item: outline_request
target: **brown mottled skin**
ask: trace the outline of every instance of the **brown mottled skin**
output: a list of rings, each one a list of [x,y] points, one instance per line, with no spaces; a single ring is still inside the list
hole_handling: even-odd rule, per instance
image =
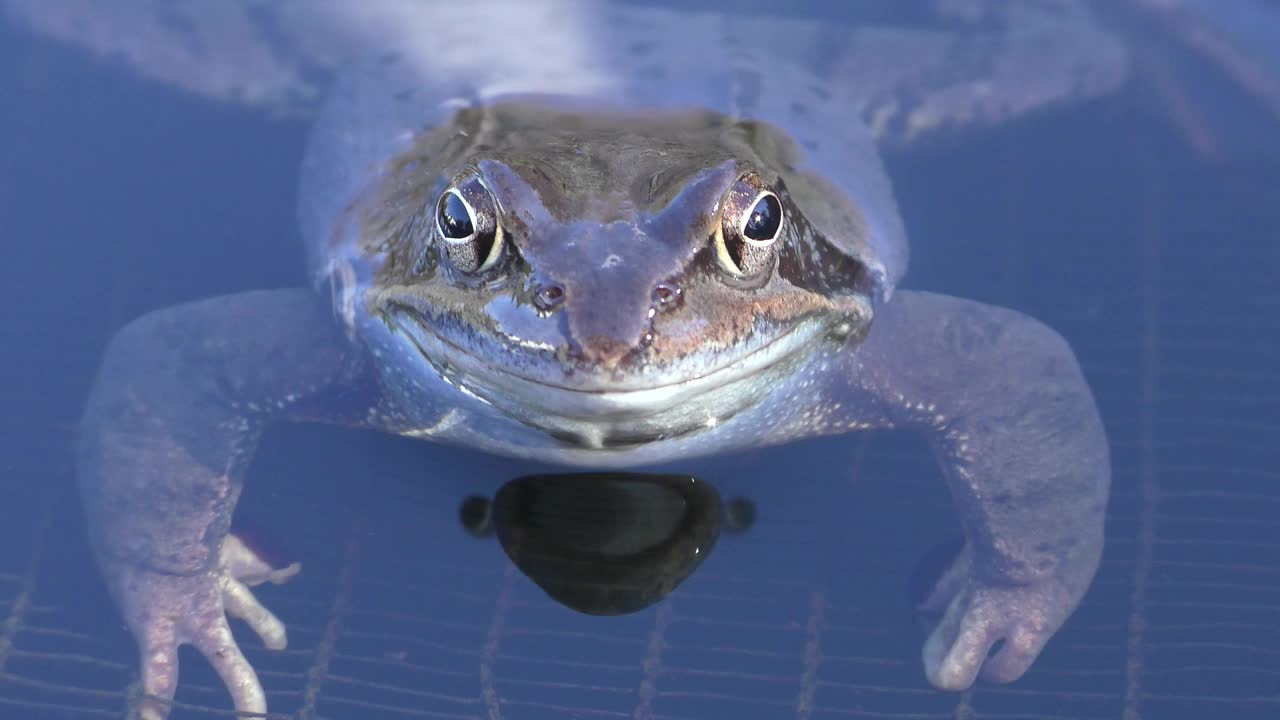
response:
[[[877,282],[868,269],[849,256],[867,255],[865,226],[856,205],[837,193],[824,195],[814,187],[820,180],[795,168],[797,150],[784,133],[763,124],[737,122],[713,112],[617,112],[567,113],[538,104],[504,103],[457,113],[452,123],[417,138],[409,150],[396,158],[379,188],[380,200],[358,205],[362,255],[385,254],[371,299],[377,310],[398,302],[445,308],[467,332],[483,324],[490,333],[501,334],[486,306],[498,292],[513,293],[527,304],[539,283],[557,283],[567,288],[566,302],[609,294],[610,304],[586,303],[564,315],[568,334],[580,340],[585,362],[621,371],[679,372],[686,356],[734,350],[761,320],[784,326],[814,314],[858,313]],[[476,285],[491,282],[491,276],[451,283],[430,281],[449,268],[424,246],[431,240],[421,232],[423,210],[441,190],[441,178],[467,172],[473,162],[503,205],[500,225],[518,239],[520,261],[505,269],[500,290],[476,293]],[[779,243],[776,272],[727,283],[708,242],[688,242],[687,238],[710,238],[721,221],[719,205],[730,183],[751,171],[782,197],[792,242]],[[680,312],[648,317],[654,278],[681,276]],[[633,216],[654,215],[647,245],[635,246]],[[627,264],[616,272],[581,272],[581,268],[603,265],[610,253]],[[690,316],[712,321],[686,330],[674,327]],[[483,146],[488,159],[475,163],[475,146]],[[820,233],[809,219],[810,213],[824,223]],[[653,325],[650,342],[635,344]],[[827,239],[842,238],[840,247]]]

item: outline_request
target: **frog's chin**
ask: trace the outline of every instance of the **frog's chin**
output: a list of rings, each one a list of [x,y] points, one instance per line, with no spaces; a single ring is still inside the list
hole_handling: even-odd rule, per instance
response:
[[[537,428],[570,445],[586,449],[620,449],[681,436],[717,426],[757,402],[815,352],[817,346],[841,334],[838,323],[828,317],[816,316],[800,320],[775,334],[769,342],[708,369],[691,361],[684,371],[664,373],[665,379],[648,384],[608,381],[571,386],[528,377],[471,354],[431,330],[411,312],[391,313],[392,325],[415,346],[418,352],[443,378],[464,393],[490,405],[525,424]]]

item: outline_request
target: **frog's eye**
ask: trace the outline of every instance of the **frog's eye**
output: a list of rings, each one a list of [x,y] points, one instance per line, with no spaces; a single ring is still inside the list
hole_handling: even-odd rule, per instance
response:
[[[436,214],[437,233],[442,240],[444,253],[453,267],[468,274],[479,273],[492,267],[502,255],[503,231],[498,221],[494,197],[480,179],[473,177],[445,190],[438,200]]]
[[[775,259],[774,243],[781,236],[784,220],[783,204],[775,193],[761,186],[761,181],[756,176],[747,176],[737,181],[726,195],[722,204],[721,221],[715,232],[715,248],[721,267],[735,277],[754,277],[770,269]]]

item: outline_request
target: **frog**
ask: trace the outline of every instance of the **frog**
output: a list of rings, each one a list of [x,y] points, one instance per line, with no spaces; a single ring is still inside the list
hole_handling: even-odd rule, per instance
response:
[[[980,678],[1009,683],[1022,676],[1081,601],[1099,565],[1111,475],[1107,440],[1094,398],[1069,342],[1048,326],[1016,310],[899,286],[908,265],[908,241],[881,153],[934,133],[1004,121],[1050,103],[1109,91],[1123,75],[1124,54],[1071,5],[1051,4],[1054,22],[955,33],[848,28],[794,18],[564,3],[565,16],[519,6],[402,5],[396,23],[411,29],[343,60],[316,111],[300,173],[297,210],[312,287],[245,291],[151,311],[122,327],[107,346],[85,410],[78,453],[81,496],[96,562],[139,648],[143,718],[166,718],[178,683],[178,646],[189,643],[217,670],[238,713],[266,713],[266,692],[228,624],[240,619],[272,650],[287,647],[286,624],[258,600],[255,586],[289,581],[299,566],[278,567],[232,531],[232,519],[258,440],[267,427],[286,422],[328,423],[453,444],[533,462],[598,471],[634,469],[815,437],[882,429],[911,429],[928,439],[953,498],[966,541],[921,603],[937,616],[921,651],[925,678],[938,689],[960,692]],[[493,36],[528,38],[498,53],[448,29],[481,27]],[[1034,56],[1034,78],[1018,62],[1047,35],[1058,39],[1056,57]]]

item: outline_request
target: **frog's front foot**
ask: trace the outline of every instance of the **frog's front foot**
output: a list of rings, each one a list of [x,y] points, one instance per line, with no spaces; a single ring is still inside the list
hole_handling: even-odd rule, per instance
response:
[[[921,604],[920,609],[939,619],[924,644],[923,657],[926,674],[933,685],[945,690],[963,690],[971,686],[980,672],[984,679],[995,682],[1012,682],[1024,674],[1052,636],[1076,607],[1083,590],[1078,583],[1052,576],[1025,584],[995,583],[976,578],[967,548]],[[989,653],[998,643],[1002,643],[993,655]]]
[[[863,421],[886,420],[895,427],[914,427],[924,432],[940,461],[965,530],[966,546],[928,595],[921,609],[941,618],[925,643],[923,658],[928,679],[939,688],[963,691],[981,674],[986,679],[1008,683],[1022,675],[1081,600],[1100,562],[1110,478],[1109,453],[1101,419],[1070,347],[1061,336],[1031,318],[1009,310],[927,293],[902,291],[883,308],[864,344],[849,356],[856,385],[849,399]]]
[[[227,619],[228,615],[245,621],[271,650],[285,649],[287,640],[284,624],[256,599],[249,587],[264,582],[282,583],[299,570],[297,563],[281,569],[273,568],[232,534],[224,542],[217,566],[193,575],[167,574],[123,563],[105,567],[115,578],[115,585],[124,614],[138,644],[141,658],[143,700],[139,712],[141,720],[161,720],[168,716],[178,679],[178,646],[188,643],[198,649],[213,666],[229,690],[238,713],[266,714],[266,698],[254,669],[245,658],[232,635]]]

